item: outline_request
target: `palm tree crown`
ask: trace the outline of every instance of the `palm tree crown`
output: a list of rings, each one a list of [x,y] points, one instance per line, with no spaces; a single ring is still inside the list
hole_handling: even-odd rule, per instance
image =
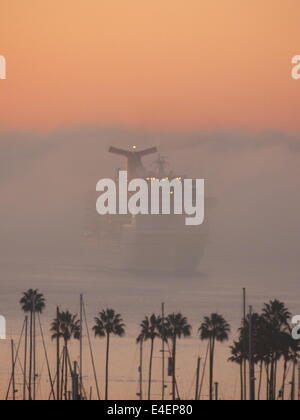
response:
[[[39,293],[39,289],[29,289],[29,290],[23,293],[23,296],[20,301],[20,304],[24,312],[27,313],[33,312],[42,313],[45,308],[45,299],[43,295],[44,294]]]
[[[278,331],[281,330],[285,330],[288,328],[290,319],[291,318],[291,314],[286,307],[284,303],[277,300],[268,302],[264,305],[263,312],[263,316],[269,325]]]
[[[172,338],[177,337],[175,338],[190,337],[191,335],[192,328],[191,326],[188,322],[187,318],[182,315],[181,313],[176,313],[178,314],[173,313],[168,316],[166,320],[165,327],[166,335],[170,338]]]
[[[58,338],[62,338],[66,342],[70,341],[73,338],[79,341],[80,337],[80,322],[77,318],[77,315],[73,315],[68,311],[64,312],[59,312],[57,317],[52,323],[51,328],[51,332],[53,332],[52,337],[52,341]]]
[[[120,314],[118,314],[112,309],[107,309],[100,312],[98,317],[95,318],[95,322],[96,324],[93,328],[96,337],[105,337],[108,335],[115,335],[121,337],[125,336],[125,325],[122,318]]]
[[[154,313],[150,318],[147,315],[140,325],[141,329],[140,333],[137,339],[137,343],[139,343],[142,341],[153,340],[160,337],[160,330],[161,318],[156,316]]]
[[[214,313],[209,317],[205,317],[204,320],[199,329],[200,339],[209,341],[209,356],[210,364],[209,387],[209,396],[211,401],[213,398],[213,390],[214,368],[215,346],[216,342],[222,343],[229,340],[229,335],[231,330],[229,325],[222,315],[216,314],[218,313]]]
[[[120,314],[116,313],[114,309],[107,309],[100,312],[98,317],[95,318],[95,325],[93,329],[95,336],[101,338],[106,337],[107,342],[106,353],[106,368],[105,391],[105,400],[108,400],[109,374],[109,364],[110,342],[110,336],[114,335],[122,338],[125,334],[125,325],[122,318]]]
[[[210,316],[212,317],[205,317],[203,322],[199,329],[200,337],[203,340],[207,340],[212,339],[222,343],[229,340],[229,335],[231,330],[229,325],[226,321],[223,316],[215,313]]]

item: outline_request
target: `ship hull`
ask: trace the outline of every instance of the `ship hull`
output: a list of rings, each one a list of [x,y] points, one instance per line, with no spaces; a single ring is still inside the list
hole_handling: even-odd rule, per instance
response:
[[[118,234],[110,232],[103,234],[99,241],[99,262],[107,268],[112,268],[120,270],[163,272],[194,272],[198,269],[205,250],[208,236],[208,228],[206,224],[199,227],[187,227],[178,221],[165,218],[155,223],[149,223],[149,219],[145,224],[143,219],[121,227]]]

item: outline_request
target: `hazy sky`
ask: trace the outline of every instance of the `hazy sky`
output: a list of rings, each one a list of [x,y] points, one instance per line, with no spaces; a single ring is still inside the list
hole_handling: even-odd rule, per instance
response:
[[[299,0],[120,0],[1,0],[0,31],[0,53],[7,58],[8,80],[0,82],[0,126],[7,128],[45,129],[78,124],[120,124],[145,128],[192,129],[235,127],[236,128],[298,130],[300,126],[299,103],[300,83],[291,79],[291,57],[300,53],[300,33],[299,29],[300,7]]]
[[[216,213],[215,232],[219,234],[218,244],[221,253],[232,248],[247,255],[269,251],[277,261],[277,255],[294,257],[295,247],[298,243],[299,183],[300,82],[291,79],[291,57],[300,53],[300,0],[152,0],[42,0],[1,0],[0,31],[0,53],[7,58],[8,80],[0,80],[0,156],[1,214],[5,222],[2,228],[2,245],[5,249],[12,240],[12,250],[20,240],[37,236],[46,244],[57,243],[56,235],[68,237],[66,248],[70,248],[70,235],[77,238],[82,232],[84,221],[84,193],[94,189],[99,178],[123,164],[115,157],[107,157],[108,145],[160,146],[164,154],[169,155],[172,167],[193,176],[206,178],[208,192],[220,200]]]
[[[285,300],[295,314],[299,305],[300,180],[300,82],[291,79],[292,57],[300,53],[300,0],[0,0],[0,54],[7,59],[7,80],[0,80],[0,245],[2,309],[9,315],[9,321],[20,314],[16,309],[17,298],[26,286],[42,288],[49,297],[51,317],[58,302],[74,303],[85,284],[91,300],[91,314],[95,313],[99,299],[106,305],[116,304],[136,326],[145,311],[153,311],[165,295],[171,310],[182,309],[194,323],[211,311],[219,311],[237,326],[241,315],[240,291],[246,286],[257,310],[262,302],[275,297]],[[140,147],[156,145],[169,159],[171,167],[181,173],[206,179],[206,193],[216,198],[216,207],[209,213],[210,235],[200,275],[192,284],[179,280],[170,286],[159,279],[149,282],[122,278],[122,288],[119,296],[121,281],[98,276],[98,271],[90,280],[85,268],[87,263],[99,268],[99,248],[95,246],[92,254],[83,237],[86,221],[86,206],[96,205],[86,199],[101,177],[110,175],[124,163],[122,159],[107,154],[108,145],[128,147],[133,144]],[[74,272],[69,277],[66,267],[75,265]],[[220,370],[224,365],[225,357],[218,360]],[[192,344],[193,362],[189,368],[194,371],[194,348]]]

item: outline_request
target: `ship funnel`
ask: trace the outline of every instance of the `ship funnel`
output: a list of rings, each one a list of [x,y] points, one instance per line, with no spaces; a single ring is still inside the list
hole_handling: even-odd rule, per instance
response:
[[[144,177],[146,173],[142,162],[142,158],[148,155],[153,154],[158,152],[156,147],[151,148],[140,151],[135,150],[133,151],[129,151],[122,149],[111,147],[108,152],[123,156],[127,159],[127,168],[129,179],[132,179],[140,177]]]

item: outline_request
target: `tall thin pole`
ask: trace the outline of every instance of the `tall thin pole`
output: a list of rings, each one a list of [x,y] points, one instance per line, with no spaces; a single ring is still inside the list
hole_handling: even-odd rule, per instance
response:
[[[72,374],[72,399],[73,401],[77,401],[80,397],[81,400],[81,397],[79,393],[78,378],[77,367],[77,363],[75,360]]]
[[[298,363],[298,400],[300,400],[300,363]]]
[[[244,369],[244,391],[243,398],[245,402],[247,399],[247,361],[245,356],[244,359],[244,363],[243,361]],[[243,288],[243,326],[245,332],[246,322],[246,288]],[[245,339],[244,342],[244,356],[247,354],[246,341]]]
[[[12,374],[11,374],[8,387],[5,400],[7,401],[9,397],[10,393],[10,391],[13,381],[14,380],[13,375],[15,372],[15,368],[17,361],[18,359],[19,361],[19,354],[21,343],[23,337],[25,326],[25,319],[23,325],[22,329],[16,350],[16,354],[14,356],[14,362],[12,368]],[[24,375],[24,372],[21,365],[22,374]],[[28,389],[29,391],[29,388]]]
[[[296,377],[296,365],[297,364],[293,363],[293,371],[292,375],[291,390],[291,401],[295,401],[295,387],[296,383],[295,385]]]
[[[11,347],[12,365],[12,390],[13,400],[14,402],[16,398],[15,397],[16,390],[15,381],[15,364],[14,347],[14,342],[15,341],[11,340]]]
[[[218,401],[219,399],[219,383],[217,382],[215,382],[215,400]]]
[[[59,313],[59,309],[57,306],[57,315],[56,313],[57,323],[56,339],[57,357],[56,375],[57,385],[57,401],[60,401],[60,335],[59,337],[60,332],[59,319],[60,311]]]
[[[46,362],[48,374],[49,379],[51,387],[51,393],[53,397],[54,401],[55,399],[55,395],[54,386],[52,378],[49,360],[47,352],[46,344],[45,342],[44,335],[40,318],[40,316],[38,313],[38,319],[42,341],[44,351],[45,355]]]
[[[36,398],[36,299],[34,295],[33,300],[33,399],[35,402]]]
[[[28,316],[26,316],[25,319],[25,335],[24,354],[24,375],[23,382],[24,380],[23,387],[23,399],[25,402],[26,398],[26,393],[27,371],[27,355],[28,337]]]
[[[176,379],[176,364],[175,366],[176,358],[176,337],[177,339],[175,332],[174,335],[173,340],[172,359],[172,370],[173,368],[172,375],[173,373],[172,382],[172,396],[174,402],[176,399],[176,384],[177,386]]]
[[[90,335],[89,330],[86,313],[85,305],[83,299],[82,303],[84,319],[86,330],[89,346],[90,354],[93,370],[94,378],[96,386],[97,396],[99,401],[101,400],[100,391],[98,382],[97,375],[94,358],[92,347],[91,339]]]
[[[81,293],[80,298],[80,365],[79,370],[80,368],[79,377],[79,392],[80,398],[82,401],[82,395],[83,383],[82,385],[83,379],[83,296]]]
[[[61,376],[60,381],[60,400],[63,401],[64,397],[64,382],[65,374],[64,376],[65,366],[65,356],[66,358],[65,346],[63,346],[62,355],[60,371]]]
[[[66,402],[68,399],[68,351],[67,342],[65,342],[65,355],[66,353],[65,360],[65,374],[64,391],[64,396]]]
[[[165,399],[165,303],[162,303],[162,401],[166,400]]]
[[[195,401],[198,401],[199,399],[199,393],[200,377],[200,370],[201,358],[199,357],[197,362],[197,366],[196,381],[195,399]]]
[[[254,368],[253,357],[252,336],[252,319],[253,309],[251,305],[249,308],[249,381],[250,401],[254,401],[255,399],[255,377]]]
[[[139,368],[140,384],[140,391],[139,395],[140,397],[140,401],[144,400],[143,399],[143,339],[141,339],[140,344],[140,364]]]

